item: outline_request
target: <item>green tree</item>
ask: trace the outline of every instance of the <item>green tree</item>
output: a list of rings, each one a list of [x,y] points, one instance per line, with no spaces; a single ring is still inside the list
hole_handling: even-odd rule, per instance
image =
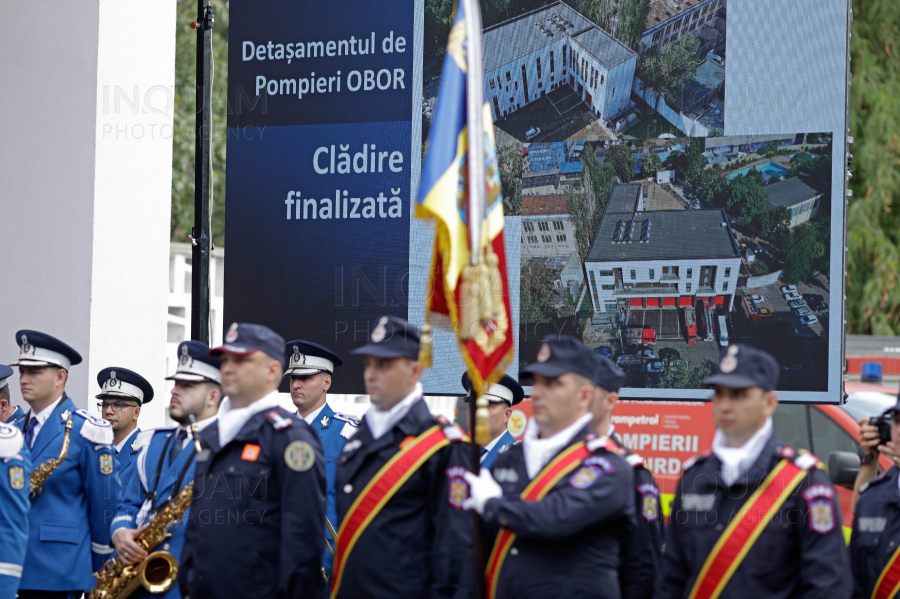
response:
[[[712,167],[701,172],[700,176],[696,178],[696,182],[694,186],[694,193],[701,200],[717,207],[724,207],[728,193],[729,183],[724,171],[717,165],[713,165]]]
[[[585,185],[581,193],[577,193],[571,186],[566,191],[567,203],[567,210],[575,228],[575,236],[576,248],[582,261],[586,259],[600,215],[596,207],[591,186]]]
[[[745,223],[753,223],[756,216],[768,209],[768,197],[763,188],[761,181],[761,177],[757,178],[748,173],[748,175],[735,177],[730,184],[726,203],[728,212]]]
[[[563,304],[556,310],[558,318],[569,318],[575,316],[576,310],[575,300],[568,288],[564,288],[562,292],[563,298]]]
[[[595,202],[600,215],[604,213],[613,189],[615,182],[616,172],[609,162],[601,162],[597,159],[594,147],[590,144],[586,144],[582,153],[583,170],[588,178],[593,192]]]
[[[819,242],[816,227],[809,222],[795,228],[785,241],[785,253],[786,257],[782,279],[787,282],[794,283],[806,281],[814,274],[817,261],[824,255],[824,245]]]
[[[850,88],[850,130],[856,142],[852,146],[854,175],[850,183],[854,193],[848,211],[848,250],[847,301],[848,333],[887,335],[900,334],[900,217],[900,168],[900,143],[897,138],[900,126],[900,60],[900,13],[894,0],[855,0],[853,7],[851,50],[851,68],[854,83]]]
[[[616,13],[616,8],[617,0],[575,0],[569,3],[575,8],[586,18],[608,32],[612,24],[612,20]]]
[[[691,369],[686,359],[666,359],[664,371],[657,376],[655,380],[651,378],[648,387],[671,389],[698,389],[702,387],[702,381],[712,375],[713,365],[709,360],[705,360],[698,366]]]
[[[668,44],[659,51],[654,47],[646,51],[638,60],[637,73],[641,80],[641,90],[651,89],[659,92],[670,106],[681,106],[680,97],[684,86],[694,81],[700,65],[702,61],[697,53],[698,39],[692,34],[686,34],[677,42]]]
[[[177,15],[175,71],[175,89],[173,142],[172,204],[170,236],[173,241],[186,242],[194,223],[194,198],[195,100],[197,31],[185,25],[197,19],[197,4],[180,0],[177,4]],[[211,130],[210,134],[212,166],[210,179],[211,223],[212,242],[219,247],[224,244],[226,126],[227,111],[227,74],[229,14],[225,0],[210,0],[216,19],[212,33],[213,71]]]
[[[536,324],[548,322],[553,318],[553,313],[549,306],[548,299],[554,285],[554,272],[543,263],[533,260],[521,270],[520,293],[520,320],[524,323]]]
[[[634,175],[635,165],[635,159],[632,150],[624,144],[619,144],[608,148],[606,154],[606,159],[615,170],[620,180],[624,183],[630,182]]]
[[[790,215],[790,210],[783,206],[778,206],[762,212],[757,216],[756,226],[760,231],[764,238],[779,243],[783,243],[789,233]]]
[[[424,11],[424,48],[425,54],[430,56],[434,55],[437,59],[435,64],[427,65],[431,68],[435,66],[440,69],[440,61],[443,57],[452,23],[452,0],[425,0]]]
[[[523,159],[521,148],[515,144],[508,144],[497,147],[497,156],[499,165],[501,182],[501,189],[503,196],[504,212],[505,216],[520,216],[522,203],[522,179]]]
[[[646,28],[646,24],[650,9],[650,0],[622,0],[618,12],[618,31],[617,36],[618,40],[635,51],[641,50],[641,38]]]
[[[654,152],[650,152],[644,156],[641,162],[643,173],[648,176],[655,176],[658,171],[662,169],[662,161],[658,154]]]
[[[750,271],[753,276],[762,276],[768,274],[770,270],[766,263],[765,263],[760,260],[755,260],[751,263]]]
[[[684,176],[687,183],[693,187],[697,183],[705,168],[707,163],[703,154],[704,138],[693,137],[690,141],[689,146],[685,154]]]
[[[707,138],[708,137],[720,137],[724,135],[724,130],[721,128],[717,127],[713,127],[708,130]]]

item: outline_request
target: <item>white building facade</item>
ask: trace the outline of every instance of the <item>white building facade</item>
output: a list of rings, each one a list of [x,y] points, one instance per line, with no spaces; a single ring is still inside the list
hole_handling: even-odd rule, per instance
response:
[[[485,97],[490,104],[494,121],[516,111],[565,84],[569,85],[582,101],[586,102],[597,116],[608,120],[627,108],[638,55],[561,1],[485,29],[483,34],[485,63]]]
[[[700,0],[696,2],[686,2],[682,0],[653,0],[648,18],[647,27],[641,40],[642,47],[646,49],[653,47],[660,49],[667,44],[679,41],[683,35],[690,33],[697,35],[704,26],[712,27],[720,10],[726,5],[726,0]]]

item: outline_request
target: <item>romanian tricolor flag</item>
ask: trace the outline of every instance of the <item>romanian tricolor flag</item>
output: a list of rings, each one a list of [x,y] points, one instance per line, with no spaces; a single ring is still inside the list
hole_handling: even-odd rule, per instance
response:
[[[466,31],[462,2],[454,2],[454,14],[433,121],[430,129],[428,151],[425,158],[416,210],[416,217],[436,220],[436,238],[426,308],[426,319],[431,320],[434,314],[443,315],[444,326],[455,331],[474,389],[483,389],[485,384],[498,381],[513,356],[512,324],[503,234],[503,203],[490,108],[484,103],[482,121],[486,184],[485,205],[479,247],[471,247],[469,232],[469,201],[467,155],[467,118],[466,113],[467,71],[465,49]],[[469,265],[473,250],[478,253],[478,268]],[[430,353],[421,357],[424,366],[430,365]],[[472,83],[483,87],[483,75]]]

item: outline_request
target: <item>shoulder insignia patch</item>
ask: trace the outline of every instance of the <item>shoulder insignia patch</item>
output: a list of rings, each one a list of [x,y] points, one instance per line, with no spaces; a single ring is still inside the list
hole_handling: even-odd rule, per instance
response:
[[[448,478],[448,503],[457,509],[461,509],[463,503],[469,496],[470,492],[469,483],[465,480],[464,475],[469,471],[465,468],[460,466],[456,466],[447,469],[446,474]]]
[[[135,451],[139,450],[148,445],[149,445],[150,441],[156,432],[159,432],[159,428],[155,430],[141,431],[137,436],[133,442],[131,446],[132,450]]]
[[[443,429],[444,434],[447,439],[452,442],[457,441],[464,439],[466,435],[464,433],[459,427],[452,423],[448,423]]]
[[[108,453],[104,453],[99,455],[99,465],[100,473],[104,475],[108,476],[113,473],[114,469],[114,459],[112,455]]]
[[[315,453],[312,446],[308,442],[300,440],[294,440],[286,448],[284,454],[285,461],[289,468],[298,472],[302,472],[310,469],[315,464]]]
[[[602,456],[588,456],[583,462],[584,465],[591,466],[596,466],[600,468],[603,473],[611,473],[615,471],[615,468],[609,460]]]
[[[569,477],[569,482],[572,487],[579,489],[586,489],[592,487],[596,482],[604,473],[600,467],[592,465],[583,465]]]
[[[834,503],[833,500],[835,492],[831,486],[822,484],[809,486],[802,494],[808,505],[808,517],[810,528],[814,531],[821,534],[826,534],[835,528],[836,523]]]
[[[266,414],[266,418],[277,432],[293,426],[293,421],[281,415],[277,410],[273,409]]]
[[[24,468],[21,466],[14,466],[9,469],[9,479],[10,487],[14,490],[22,490],[25,485],[25,479]]]
[[[658,519],[659,515],[659,491],[656,485],[647,483],[638,486],[637,491],[642,496],[641,509],[641,514],[648,522],[652,522]]]

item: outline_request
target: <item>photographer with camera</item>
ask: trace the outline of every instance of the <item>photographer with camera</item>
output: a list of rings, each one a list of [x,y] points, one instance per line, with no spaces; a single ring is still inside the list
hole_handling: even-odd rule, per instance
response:
[[[850,545],[851,563],[854,580],[854,597],[894,597],[900,586],[900,514],[897,507],[900,502],[900,468],[896,467],[900,459],[900,396],[898,403],[884,412],[880,417],[860,420],[860,440],[868,452],[855,482],[853,499],[854,521]],[[879,454],[891,459],[896,464],[878,477],[878,464]]]

